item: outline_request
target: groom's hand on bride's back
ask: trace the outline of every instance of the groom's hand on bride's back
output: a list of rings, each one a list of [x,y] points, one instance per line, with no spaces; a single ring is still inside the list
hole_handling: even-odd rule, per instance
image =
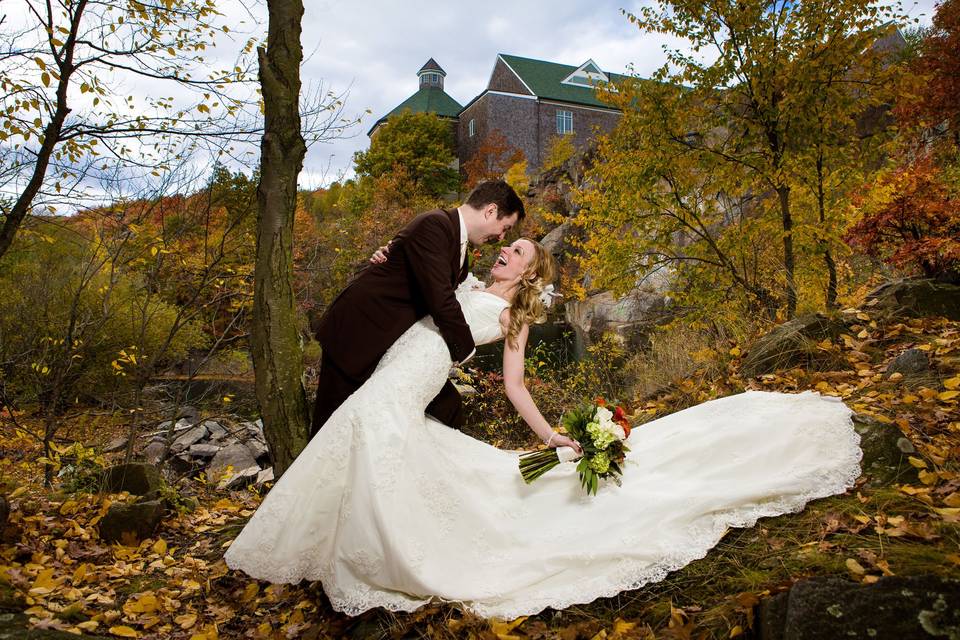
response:
[[[380,247],[373,253],[369,259],[369,262],[373,264],[381,264],[386,262],[389,252],[389,243]]]

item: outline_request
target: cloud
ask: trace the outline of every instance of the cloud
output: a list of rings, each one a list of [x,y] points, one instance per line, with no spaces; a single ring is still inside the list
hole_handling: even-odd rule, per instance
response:
[[[348,173],[353,152],[368,147],[366,132],[375,121],[418,90],[416,73],[431,56],[446,70],[445,90],[463,105],[484,90],[499,52],[574,65],[591,58],[607,71],[625,73],[631,64],[639,75],[647,75],[664,63],[663,45],[682,49],[686,43],[657,34],[644,34],[622,14],[621,7],[634,14],[647,2],[598,0],[594,2],[559,0],[551,3],[529,0],[487,0],[481,3],[458,3],[418,0],[401,3],[378,0],[361,2],[307,2],[302,40],[306,51],[314,52],[303,68],[304,79],[321,78],[334,89],[350,88],[346,112],[356,114],[371,109],[354,137],[310,148],[301,185],[314,188]],[[907,6],[907,12],[929,25],[934,1],[928,0]]]

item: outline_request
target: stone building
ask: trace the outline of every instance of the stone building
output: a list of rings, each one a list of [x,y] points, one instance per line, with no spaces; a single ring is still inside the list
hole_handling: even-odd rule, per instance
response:
[[[458,160],[461,166],[473,156],[489,135],[498,130],[510,144],[524,152],[531,174],[539,170],[551,145],[557,136],[571,136],[576,148],[583,150],[597,131],[608,132],[616,125],[621,113],[597,99],[596,88],[600,84],[620,82],[624,76],[603,72],[595,62],[588,60],[578,67],[503,54],[499,54],[486,88],[463,107],[443,91],[443,79],[447,73],[431,58],[418,73],[420,87],[418,91],[376,122],[369,132],[371,139],[390,116],[405,110],[416,112],[429,111],[449,120],[456,128],[455,141]]]

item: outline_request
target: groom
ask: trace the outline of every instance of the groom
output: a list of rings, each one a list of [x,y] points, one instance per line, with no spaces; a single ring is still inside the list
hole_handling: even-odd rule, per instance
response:
[[[335,410],[370,377],[382,356],[401,334],[425,315],[432,316],[454,362],[461,363],[473,356],[475,345],[453,290],[467,275],[466,246],[501,240],[507,231],[519,223],[525,215],[523,204],[513,189],[504,181],[489,181],[476,186],[462,206],[452,210],[437,209],[418,215],[391,240],[385,261],[367,266],[334,301],[319,322],[316,334],[322,349],[321,367],[310,437],[314,436]],[[462,419],[459,394],[448,380],[426,411],[449,426],[459,427]]]

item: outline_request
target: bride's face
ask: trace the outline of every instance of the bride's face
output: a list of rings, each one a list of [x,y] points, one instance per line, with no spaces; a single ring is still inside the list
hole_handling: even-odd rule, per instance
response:
[[[522,238],[517,240],[510,245],[502,248],[498,257],[491,270],[491,275],[494,280],[507,282],[519,280],[529,266],[535,255],[535,247],[531,241]]]

